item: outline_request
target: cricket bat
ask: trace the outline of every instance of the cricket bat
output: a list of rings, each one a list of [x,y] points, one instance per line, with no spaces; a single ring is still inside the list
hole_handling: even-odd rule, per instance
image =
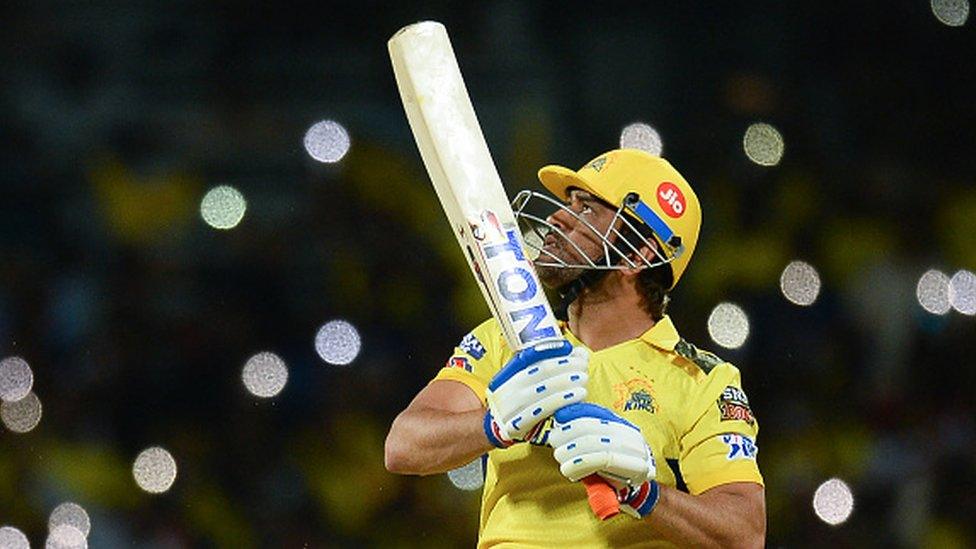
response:
[[[397,84],[411,129],[434,188],[460,246],[493,316],[499,323],[509,346],[515,351],[544,342],[562,340],[562,335],[533,266],[526,257],[522,236],[473,108],[445,27],[438,22],[426,21],[404,27],[389,40],[388,45]],[[591,508],[602,520],[615,515],[620,509],[614,490],[596,475],[584,479]]]

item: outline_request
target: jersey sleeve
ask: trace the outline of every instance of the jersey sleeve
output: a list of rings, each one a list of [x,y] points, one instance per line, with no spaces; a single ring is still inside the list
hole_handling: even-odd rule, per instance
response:
[[[504,344],[502,334],[495,320],[489,319],[464,336],[455,348],[451,356],[432,381],[451,380],[460,382],[471,388],[480,399],[485,402],[487,387],[494,374],[500,370]]]
[[[689,400],[692,404],[685,418],[685,429],[680,440],[680,471],[691,494],[696,495],[721,484],[747,481],[763,484],[757,461],[758,446],[756,440],[758,432],[758,423],[752,412],[746,395],[742,388],[739,370],[731,364],[723,363],[714,368]]]

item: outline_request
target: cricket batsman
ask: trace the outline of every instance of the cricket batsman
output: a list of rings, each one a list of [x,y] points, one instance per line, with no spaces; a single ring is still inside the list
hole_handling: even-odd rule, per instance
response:
[[[563,344],[538,345],[513,354],[495,320],[485,321],[462,339],[446,365],[393,422],[385,446],[386,467],[394,473],[426,475],[447,472],[487,453],[478,547],[763,547],[765,540],[765,488],[757,463],[757,423],[735,366],[683,339],[666,313],[668,295],[688,266],[698,238],[703,213],[692,187],[666,160],[635,149],[619,149],[602,154],[576,171],[560,166],[544,166],[539,172],[540,183],[557,198],[525,190],[515,199],[516,216],[534,230],[538,256],[534,263],[541,281],[561,294]],[[591,512],[580,480],[595,474],[615,488],[623,513],[602,522]],[[548,217],[532,216],[528,203],[550,202],[554,211]]]

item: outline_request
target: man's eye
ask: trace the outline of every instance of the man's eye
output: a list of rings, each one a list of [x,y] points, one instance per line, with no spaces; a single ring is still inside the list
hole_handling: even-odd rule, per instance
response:
[[[584,203],[581,208],[581,213],[588,214],[594,213],[592,207],[587,204]]]

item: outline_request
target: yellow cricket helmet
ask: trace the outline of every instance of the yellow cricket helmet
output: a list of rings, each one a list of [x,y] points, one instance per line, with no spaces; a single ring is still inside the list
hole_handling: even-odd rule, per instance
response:
[[[617,207],[622,207],[633,217],[651,229],[671,270],[673,288],[687,267],[698,240],[702,215],[698,198],[686,179],[666,160],[637,149],[616,149],[600,155],[576,171],[557,165],[549,165],[539,169],[538,176],[542,185],[562,200],[568,200],[570,188],[578,188],[588,192]]]

